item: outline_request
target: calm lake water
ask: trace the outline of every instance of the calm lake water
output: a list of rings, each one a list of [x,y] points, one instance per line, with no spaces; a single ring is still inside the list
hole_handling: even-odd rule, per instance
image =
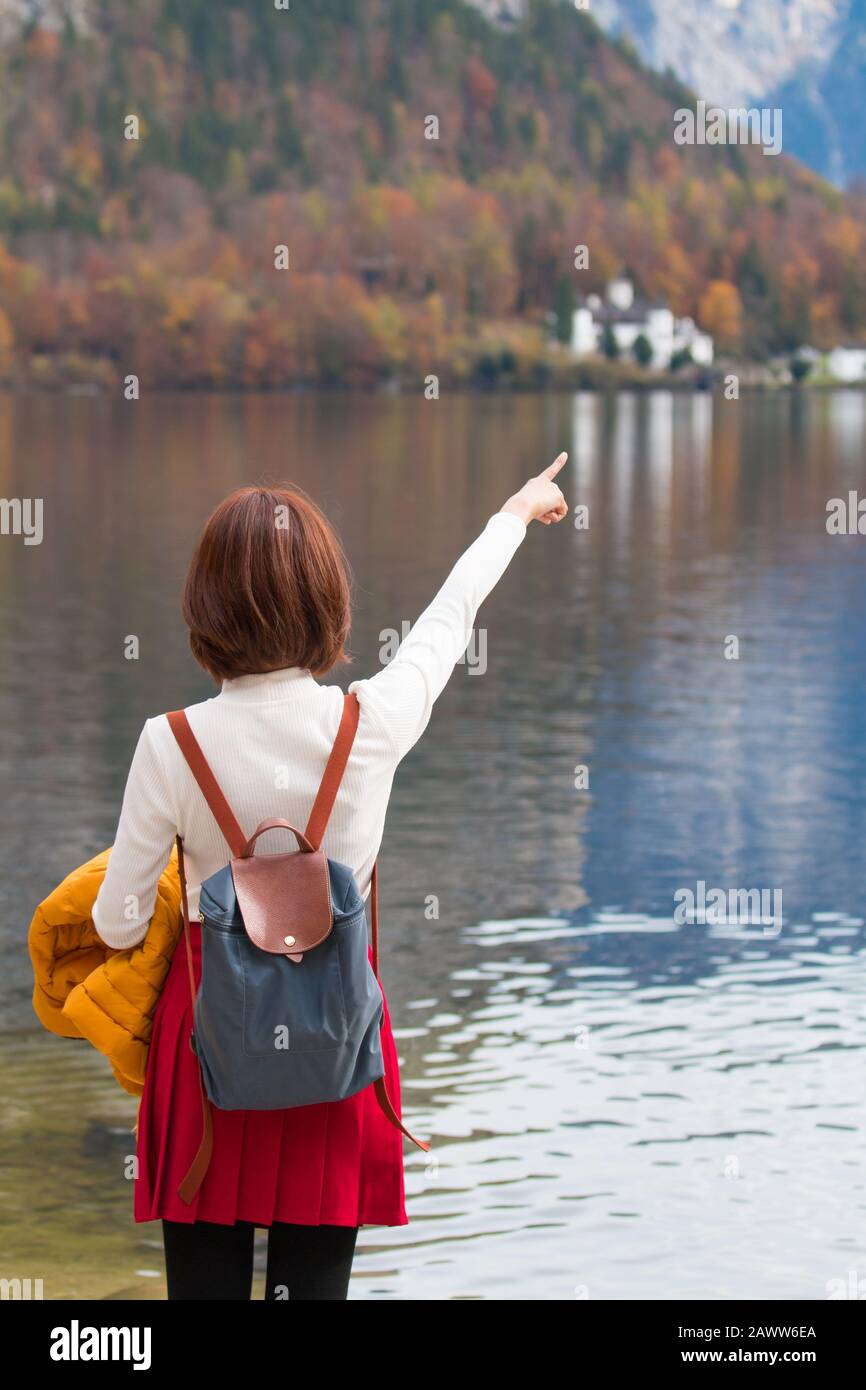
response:
[[[852,393],[725,400],[660,393],[641,397],[461,398],[436,403],[351,397],[163,397],[129,405],[88,398],[0,398],[0,495],[45,498],[43,545],[0,537],[2,872],[0,879],[0,1276],[44,1278],[46,1297],[164,1297],[159,1225],[134,1226],[124,1168],[136,1109],[89,1047],[42,1034],[31,1012],[26,930],[34,905],[70,870],[111,841],[130,755],[145,717],[212,693],[188,654],[177,600],[194,533],[216,500],[240,483],[288,477],[312,491],[339,524],[356,571],[355,673],[376,670],[385,632],[415,618],[464,546],[523,479],[567,447],[572,460],[562,480],[570,501],[589,506],[589,529],[535,527],[481,614],[478,641],[441,700],[426,736],[398,773],[382,854],[383,974],[403,1060],[404,1099],[413,1129],[434,1138],[434,1161],[406,1149],[409,1228],[363,1230],[351,1296],[371,1299],[826,1298],[828,1281],[866,1276],[864,1100],[866,1017],[863,851],[866,822],[866,538],[827,535],[827,499],[866,489],[866,396]],[[698,886],[782,891],[782,929],[677,923],[674,894]],[[134,633],[141,656],[126,661],[123,642]]]

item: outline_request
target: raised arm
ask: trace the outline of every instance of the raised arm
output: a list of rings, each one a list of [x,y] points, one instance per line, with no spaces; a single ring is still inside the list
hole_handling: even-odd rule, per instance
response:
[[[554,480],[568,457],[563,453],[541,474],[529,480],[488,522],[484,530],[457,562],[437,595],[417,620],[390,663],[374,677],[352,683],[350,688],[390,740],[396,756],[401,759],[419,738],[428,724],[434,702],[443,690],[457,661],[467,648],[478,609],[503,574],[533,519],[550,526],[568,514],[563,494]]]

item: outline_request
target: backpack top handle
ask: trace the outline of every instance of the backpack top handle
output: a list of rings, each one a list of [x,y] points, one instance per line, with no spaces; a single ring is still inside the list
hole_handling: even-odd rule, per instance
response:
[[[238,858],[244,859],[253,858],[255,843],[260,835],[274,829],[285,829],[290,831],[296,838],[299,850],[304,853],[317,853],[316,849],[307,836],[282,818],[272,818],[262,822],[248,841],[242,853]]]

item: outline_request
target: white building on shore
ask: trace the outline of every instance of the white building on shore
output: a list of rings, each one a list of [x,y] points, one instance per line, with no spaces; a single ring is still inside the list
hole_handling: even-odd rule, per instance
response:
[[[694,363],[704,366],[712,365],[714,355],[713,338],[698,329],[691,318],[677,319],[669,307],[661,302],[654,303],[636,298],[632,281],[626,275],[619,275],[607,285],[604,301],[597,295],[589,295],[574,311],[572,323],[571,352],[578,358],[602,353],[607,330],[613,335],[620,357],[632,357],[635,343],[639,337],[645,338],[651,350],[650,366],[662,370],[670,367],[671,359],[679,352],[688,350]]]
[[[827,355],[826,368],[829,375],[834,379],[844,383],[862,382],[866,385],[866,344],[844,344],[833,348]]]

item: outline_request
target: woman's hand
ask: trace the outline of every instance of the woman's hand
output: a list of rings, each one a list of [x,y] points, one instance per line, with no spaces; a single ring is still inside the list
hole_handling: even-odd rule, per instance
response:
[[[501,510],[515,514],[527,525],[533,520],[538,520],[547,525],[560,521],[568,514],[568,508],[561,490],[553,480],[565,464],[569,455],[563,451],[554,462],[539,475],[530,479],[522,488],[505,503]]]

